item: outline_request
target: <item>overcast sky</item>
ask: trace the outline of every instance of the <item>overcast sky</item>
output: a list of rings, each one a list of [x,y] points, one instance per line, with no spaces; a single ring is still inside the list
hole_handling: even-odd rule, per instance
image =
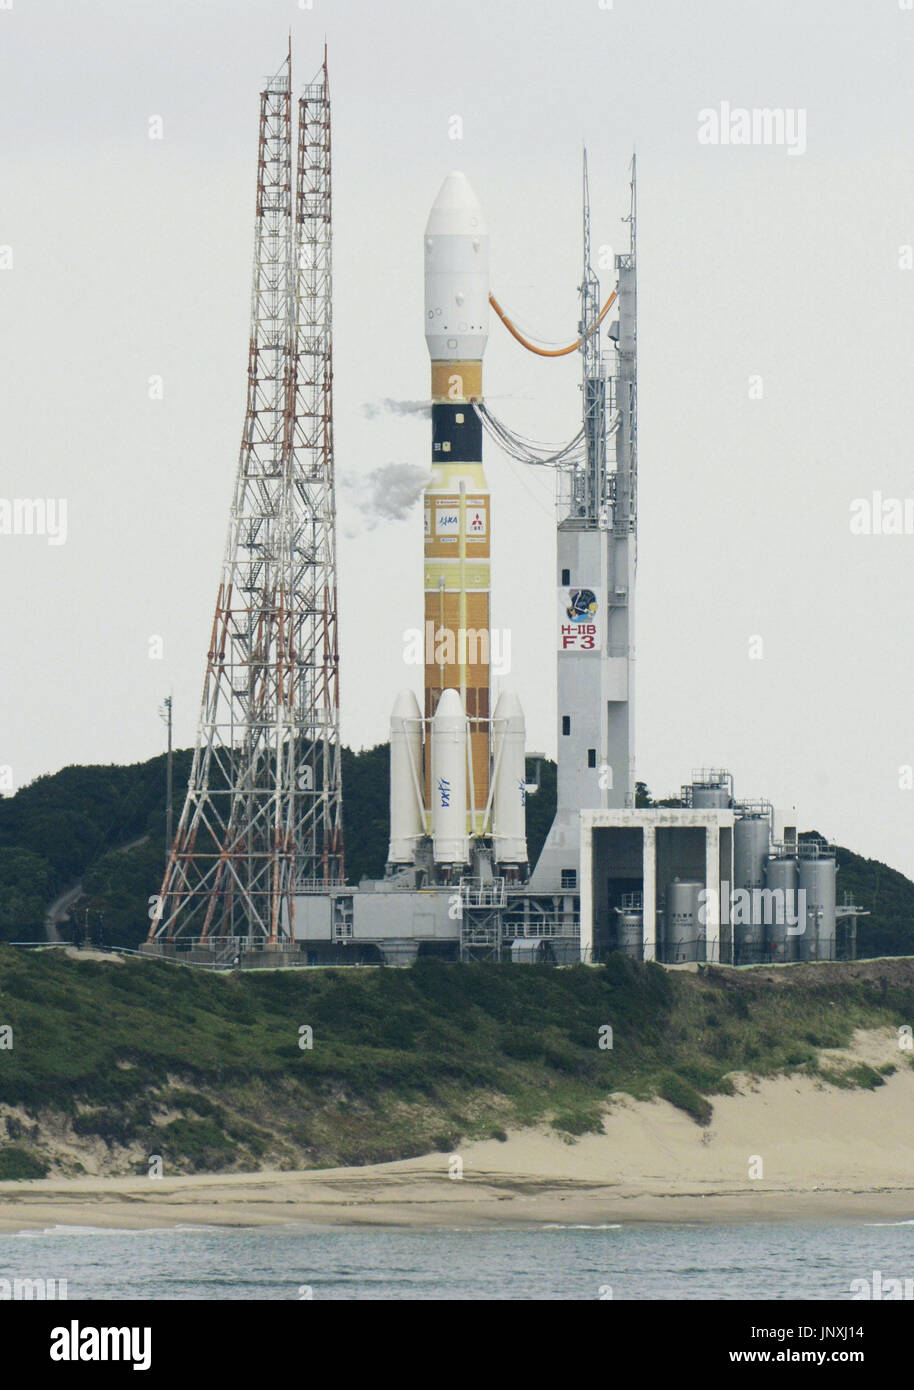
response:
[[[0,0],[1,248],[0,498],[66,498],[67,540],[0,535],[3,650],[0,756],[17,786],[68,763],[138,761],[164,746],[158,704],[173,691],[178,745],[192,744],[244,410],[259,89],[293,35],[295,87],[314,76],[327,35],[333,105],[336,437],[339,475],[343,739],[357,748],[384,740],[394,695],[415,674],[402,666],[403,632],[422,618],[422,518],[418,505],[404,521],[371,526],[358,481],[381,464],[427,462],[428,422],[370,407],[428,394],[422,315],[422,230],[440,181],[452,167],[468,173],[490,223],[493,291],[541,339],[570,341],[578,318],[581,142],[589,147],[595,245],[624,246],[631,148],[639,162],[640,535],[637,616],[637,768],[656,794],[670,794],[699,764],[729,766],[739,794],[799,805],[801,823],[914,875],[914,797],[901,770],[914,763],[914,535],[851,534],[854,498],[912,498],[914,276],[901,249],[914,243],[914,13],[895,0],[529,0],[312,0],[218,0]],[[555,752],[554,527],[551,480],[487,449],[493,503],[493,623],[512,630],[512,683],[527,711],[529,746]],[[579,424],[578,356],[546,362],[523,352],[493,318],[484,376],[491,409],[513,428],[542,441],[566,441]],[[805,147],[700,143],[700,112],[723,104],[803,112]],[[151,376],[162,376],[163,399],[148,399]],[[164,139],[149,139],[150,118],[161,117]]]

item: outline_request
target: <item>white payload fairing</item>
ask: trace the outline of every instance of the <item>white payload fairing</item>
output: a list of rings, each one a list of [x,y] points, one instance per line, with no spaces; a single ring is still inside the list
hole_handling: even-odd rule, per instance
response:
[[[494,835],[492,859],[515,867],[526,865],[524,813],[524,718],[516,695],[509,696],[500,726],[492,722],[490,681],[490,556],[492,509],[482,462],[482,423],[474,403],[482,400],[482,359],[488,336],[489,292],[489,238],[481,206],[464,173],[452,172],[444,181],[430,212],[424,235],[425,285],[425,335],[431,361],[431,479],[425,491],[424,631],[426,636],[424,710],[406,692],[398,697],[391,721],[391,866],[414,862],[421,837],[431,837],[433,861],[451,871],[470,863],[472,846]],[[417,727],[424,732],[424,758],[414,739]],[[421,800],[416,790],[417,763]]]
[[[481,362],[488,338],[489,286],[489,237],[481,205],[463,172],[454,171],[445,178],[430,212],[425,231],[425,335],[431,363]]]

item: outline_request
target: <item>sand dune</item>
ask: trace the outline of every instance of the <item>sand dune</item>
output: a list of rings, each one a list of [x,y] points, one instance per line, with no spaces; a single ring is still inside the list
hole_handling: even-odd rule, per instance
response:
[[[664,1101],[636,1102],[622,1095],[612,1098],[601,1133],[584,1136],[569,1144],[548,1128],[510,1133],[507,1141],[469,1142],[455,1152],[361,1168],[162,1178],[86,1178],[0,1183],[0,1230],[43,1229],[61,1224],[142,1229],[187,1224],[254,1226],[297,1221],[321,1224],[486,1225],[503,1223],[816,1219],[914,1220],[914,1072],[891,1030],[856,1035],[852,1051],[823,1053],[822,1061],[839,1069],[861,1059],[875,1066],[893,1062],[898,1069],[876,1090],[840,1089],[805,1077],[735,1078],[738,1094],[714,1098],[714,1117],[705,1129]]]

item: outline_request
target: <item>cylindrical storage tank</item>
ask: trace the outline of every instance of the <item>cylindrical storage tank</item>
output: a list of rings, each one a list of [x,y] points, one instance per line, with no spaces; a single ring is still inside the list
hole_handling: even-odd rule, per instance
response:
[[[418,840],[425,832],[422,798],[423,773],[422,762],[422,719],[417,699],[412,690],[404,690],[398,695],[391,714],[390,731],[390,836],[388,862],[392,864],[413,864]]]
[[[753,814],[737,818],[734,828],[734,888],[762,888],[765,884],[765,869],[769,853],[770,826],[767,816]]]
[[[616,909],[616,949],[625,955],[639,960],[643,958],[643,912],[635,909]]]
[[[762,958],[762,936],[759,913],[753,909],[753,893],[765,887],[765,871],[769,853],[770,829],[768,818],[762,815],[751,814],[737,818],[734,828],[734,875],[732,887],[735,893],[746,893],[750,895],[748,913],[744,897],[735,899],[731,916],[735,945],[736,964],[758,963]]]
[[[796,917],[797,861],[791,857],[774,857],[769,859],[766,868],[766,896],[762,903],[763,920],[761,925],[762,959],[778,963],[797,959],[797,935],[788,933],[787,915],[792,919]]]
[[[434,860],[436,864],[466,864],[469,860],[469,838],[467,828],[467,777],[468,721],[458,692],[452,688],[442,691],[431,726],[431,811]]]
[[[681,880],[675,879],[667,885],[665,904],[664,960],[668,963],[705,960],[705,924],[702,919],[701,900],[704,884],[699,881]]]
[[[691,795],[693,809],[728,808],[731,803],[729,786],[725,784],[692,784]]]
[[[800,858],[798,869],[798,893],[801,915],[805,909],[806,931],[797,939],[800,960],[834,960],[836,955],[836,859],[829,855],[813,858]],[[805,905],[802,899],[805,892]]]
[[[499,697],[493,714],[492,735],[494,782],[493,803],[493,840],[495,861],[501,864],[521,865],[527,863],[526,828],[526,812],[525,723],[522,709],[516,693],[504,690]]]

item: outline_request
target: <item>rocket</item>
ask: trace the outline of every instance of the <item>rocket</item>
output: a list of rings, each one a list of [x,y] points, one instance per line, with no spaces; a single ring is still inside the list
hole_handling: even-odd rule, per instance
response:
[[[515,696],[510,705],[510,737],[502,739],[504,771],[491,785],[493,742],[490,690],[490,496],[482,461],[482,423],[472,404],[482,398],[482,360],[488,336],[489,286],[489,236],[481,206],[465,175],[454,171],[445,178],[429,214],[424,236],[425,286],[425,336],[431,362],[431,478],[424,492],[424,627],[425,641],[424,708],[420,715],[411,692],[402,692],[395,705],[391,725],[391,864],[415,862],[408,849],[420,839],[419,812],[437,865],[468,865],[472,839],[491,834],[500,819],[507,832],[496,838],[513,864],[527,862],[523,830],[523,716]],[[417,732],[420,722],[426,733],[423,765],[420,769]]]
[[[482,424],[471,402],[482,397],[482,359],[488,335],[489,237],[481,206],[464,174],[448,174],[432,207],[425,231],[425,336],[431,362],[432,433],[431,462],[432,478],[425,492],[425,718],[433,721],[444,690],[457,689],[469,724],[470,747],[468,801],[471,831],[481,833],[489,791],[489,740],[490,498],[482,462]],[[429,808],[433,811],[438,792],[428,779]]]

